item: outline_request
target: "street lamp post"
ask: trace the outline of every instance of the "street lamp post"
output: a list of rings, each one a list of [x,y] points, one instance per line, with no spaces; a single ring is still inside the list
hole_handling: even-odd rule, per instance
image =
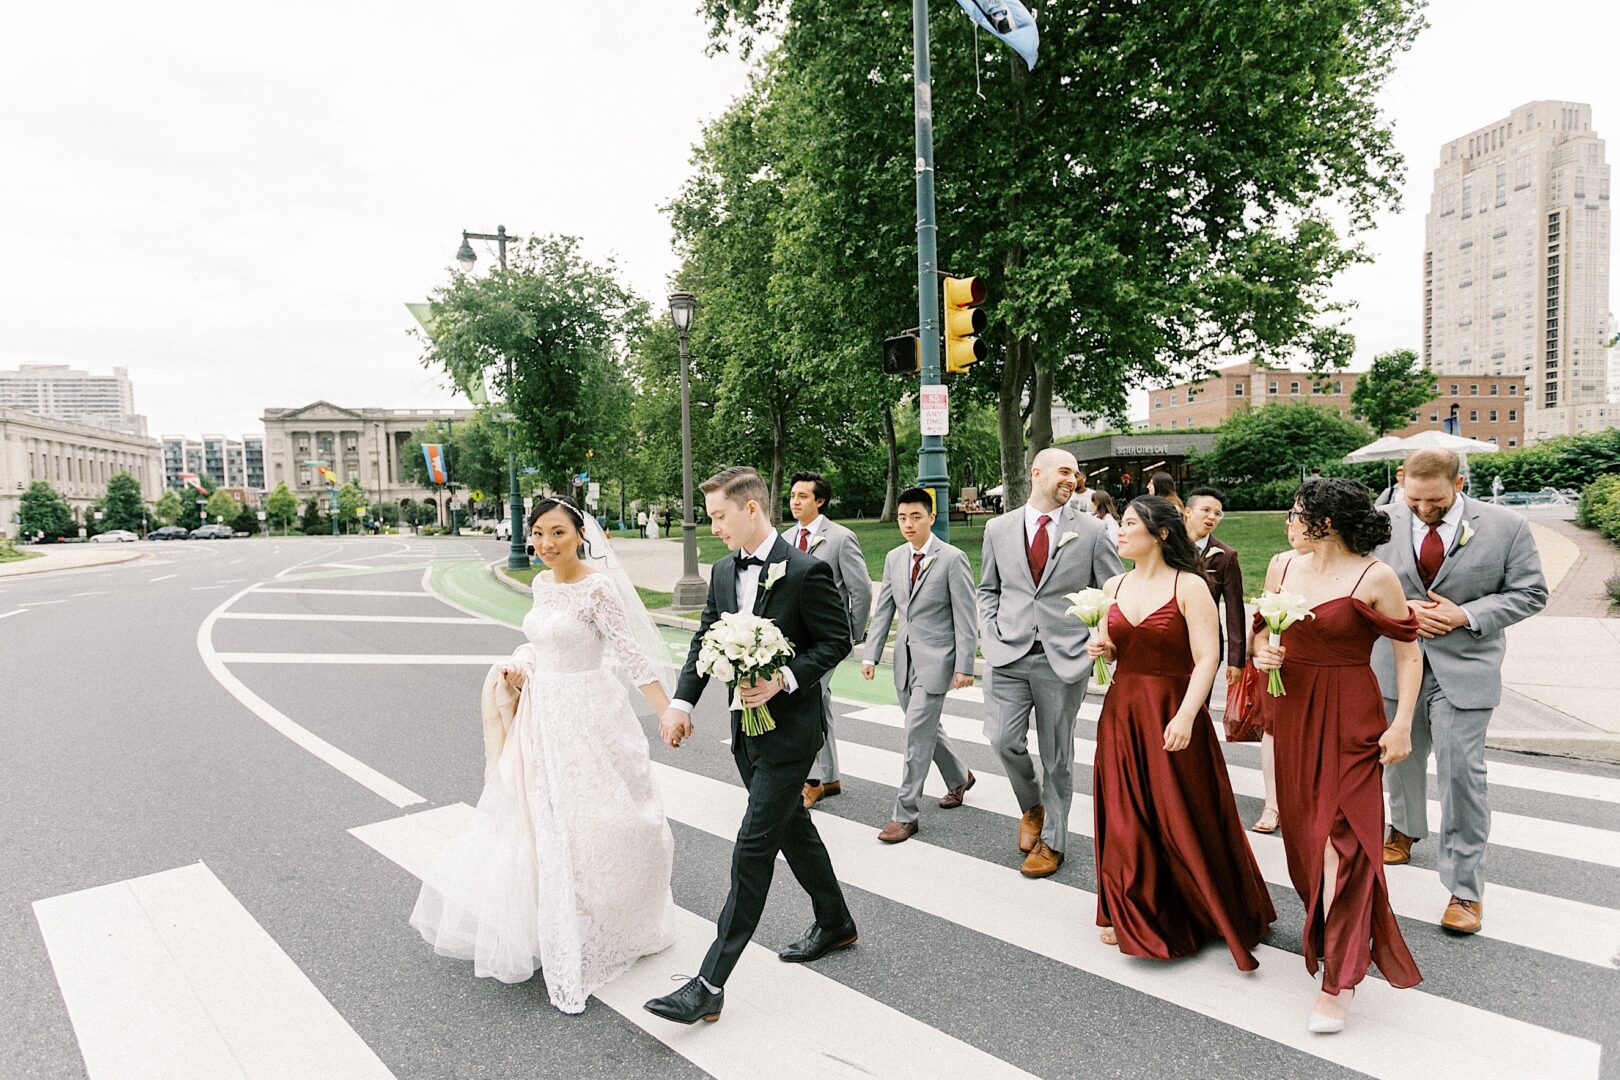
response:
[[[671,607],[675,610],[700,610],[706,603],[707,586],[699,574],[694,511],[690,413],[688,335],[696,309],[696,298],[688,292],[678,291],[668,296],[671,316],[678,335],[680,364],[683,520],[682,525],[683,569],[681,578],[675,584]]]
[[[530,568],[530,561],[526,551],[526,537],[523,525],[523,500],[518,484],[512,423],[513,415],[511,408],[513,377],[513,362],[509,353],[505,358],[505,369],[507,393],[507,432],[509,467],[509,494],[510,542],[507,563],[508,570],[522,570]],[[463,271],[470,272],[476,263],[476,254],[470,244],[470,238],[496,242],[501,271],[507,270],[507,245],[510,238],[503,225],[499,225],[495,234],[474,233],[463,229],[463,241],[455,257]]]

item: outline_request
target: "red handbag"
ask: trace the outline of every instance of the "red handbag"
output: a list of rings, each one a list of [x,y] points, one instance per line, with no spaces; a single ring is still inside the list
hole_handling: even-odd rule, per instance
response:
[[[1259,742],[1263,734],[1263,726],[1260,713],[1264,691],[1265,676],[1251,661],[1244,666],[1242,676],[1235,682],[1228,684],[1223,723],[1228,742]]]

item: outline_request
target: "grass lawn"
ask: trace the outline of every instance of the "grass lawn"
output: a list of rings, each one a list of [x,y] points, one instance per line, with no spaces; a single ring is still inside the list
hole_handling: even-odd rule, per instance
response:
[[[30,551],[18,549],[10,540],[0,540],[0,563],[23,560],[40,557],[42,553],[37,551]]]
[[[1239,552],[1246,596],[1258,595],[1270,557],[1285,548],[1283,512],[1234,512],[1226,515],[1215,535]],[[857,534],[871,579],[880,581],[886,552],[903,542],[897,526],[868,519],[839,521]],[[950,542],[968,554],[975,582],[979,576],[984,525],[988,518],[978,516],[972,524],[952,523]],[[711,564],[727,553],[724,544],[717,538],[704,532],[700,525],[699,556],[701,562]]]

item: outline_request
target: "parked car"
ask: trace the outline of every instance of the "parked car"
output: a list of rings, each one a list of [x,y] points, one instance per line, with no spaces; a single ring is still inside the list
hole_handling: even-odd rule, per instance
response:
[[[91,542],[101,543],[135,542],[138,538],[135,533],[127,530],[110,530],[91,537]]]
[[[185,528],[171,525],[160,528],[149,533],[147,538],[155,541],[178,540],[186,540],[190,534]]]
[[[191,532],[189,539],[229,539],[234,536],[234,532],[230,526],[219,524],[206,524]]]
[[[494,525],[493,534],[494,538],[500,540],[510,540],[511,534],[511,528],[509,519],[502,519]]]

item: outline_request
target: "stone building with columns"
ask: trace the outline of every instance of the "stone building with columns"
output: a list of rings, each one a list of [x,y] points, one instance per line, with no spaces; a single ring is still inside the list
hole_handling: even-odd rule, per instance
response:
[[[336,474],[341,485],[356,480],[374,501],[431,503],[440,511],[440,520],[447,520],[443,493],[414,485],[401,466],[405,443],[422,427],[449,420],[470,421],[476,413],[470,409],[400,409],[350,408],[319,401],[299,408],[267,408],[264,412],[264,486],[270,492],[283,482],[302,501],[327,491],[329,486],[308,461],[324,461]]]
[[[108,480],[117,472],[128,472],[138,480],[143,500],[150,503],[161,497],[164,487],[160,443],[155,439],[117,432],[103,426],[44,417],[17,409],[0,407],[0,536],[15,538],[22,494],[33,481],[45,481],[64,497],[82,522],[84,513],[105,494]]]

